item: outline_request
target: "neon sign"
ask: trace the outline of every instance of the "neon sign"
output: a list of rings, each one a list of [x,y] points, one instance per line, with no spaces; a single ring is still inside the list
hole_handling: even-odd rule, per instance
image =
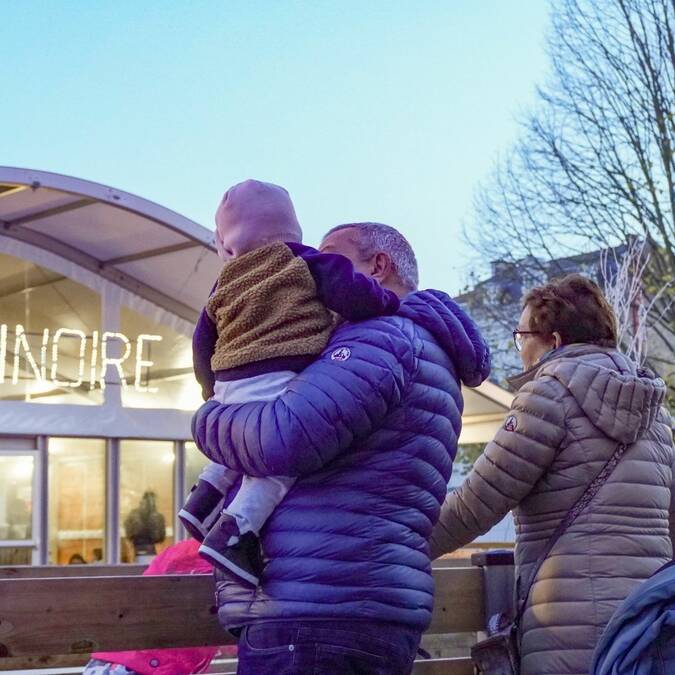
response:
[[[103,390],[106,386],[106,377],[110,366],[114,369],[121,385],[125,389],[130,386],[122,366],[134,354],[133,388],[140,392],[156,393],[159,389],[143,385],[144,370],[153,366],[154,362],[142,357],[147,343],[158,342],[163,339],[161,335],[139,334],[135,340],[135,349],[129,338],[121,332],[95,331],[89,337],[81,330],[62,327],[51,333],[49,329],[43,329],[41,338],[39,363],[33,355],[26,331],[20,323],[16,325],[12,337],[7,324],[0,324],[0,384],[4,384],[7,378],[15,386],[19,381],[21,361],[25,361],[25,370],[38,382],[52,384],[60,388],[78,388],[88,386],[91,391],[98,386]],[[59,379],[60,344],[64,338],[76,339],[80,343],[75,355],[66,356],[77,359],[75,379]]]

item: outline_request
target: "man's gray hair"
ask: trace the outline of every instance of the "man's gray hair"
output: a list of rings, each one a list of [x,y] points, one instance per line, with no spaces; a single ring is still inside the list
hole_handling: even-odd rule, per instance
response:
[[[339,225],[331,229],[324,237],[341,230],[352,229],[358,231],[359,237],[356,243],[361,256],[365,261],[379,252],[385,252],[390,256],[395,271],[402,285],[409,291],[417,290],[419,279],[417,261],[413,249],[405,237],[393,227],[384,224],[373,222],[359,222]]]

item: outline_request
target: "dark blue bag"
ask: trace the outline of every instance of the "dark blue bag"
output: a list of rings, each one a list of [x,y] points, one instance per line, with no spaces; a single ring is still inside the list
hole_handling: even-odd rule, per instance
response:
[[[594,653],[591,675],[671,675],[675,673],[675,562],[670,562],[657,571],[653,576],[638,586],[618,608],[603,633]]]

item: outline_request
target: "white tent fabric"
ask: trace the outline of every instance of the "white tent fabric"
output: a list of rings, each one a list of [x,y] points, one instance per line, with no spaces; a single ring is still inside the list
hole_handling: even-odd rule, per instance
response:
[[[25,260],[29,261],[76,281],[110,299],[123,304],[135,311],[158,323],[168,327],[180,334],[190,337],[194,327],[193,323],[181,318],[161,307],[134,294],[118,286],[112,282],[70,261],[64,259],[47,250],[38,247],[18,240],[0,237],[0,252]]]
[[[192,327],[222,266],[213,243],[213,232],[164,207],[126,192],[92,182],[48,172],[0,166],[0,252],[31,261],[89,287],[186,336],[191,335]],[[465,390],[464,429],[460,441],[464,443],[485,442],[490,439],[510,406],[512,395],[492,383],[484,383],[477,390]],[[19,415],[19,408],[14,405],[11,415]]]
[[[0,232],[5,238],[22,242],[56,255],[77,267],[76,273],[81,279],[83,269],[193,324],[221,266],[213,245],[213,232],[170,210],[131,194],[95,183],[52,173],[0,166]]]

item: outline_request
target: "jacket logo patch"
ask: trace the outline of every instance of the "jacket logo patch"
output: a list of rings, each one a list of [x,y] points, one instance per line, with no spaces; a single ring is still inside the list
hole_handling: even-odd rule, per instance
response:
[[[349,359],[351,355],[351,350],[347,347],[340,347],[332,352],[331,356],[331,360],[338,361],[345,361]]]
[[[504,425],[504,429],[507,431],[512,432],[516,431],[518,425],[516,415],[510,415],[505,421]]]

